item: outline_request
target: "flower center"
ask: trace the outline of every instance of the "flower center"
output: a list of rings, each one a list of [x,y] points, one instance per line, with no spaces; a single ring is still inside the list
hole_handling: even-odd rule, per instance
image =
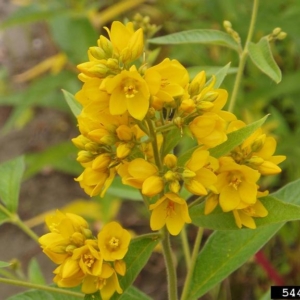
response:
[[[119,239],[118,239],[114,237],[112,237],[109,242],[110,247],[113,249],[117,248],[119,245]]]
[[[166,217],[172,217],[172,216],[175,212],[175,207],[174,202],[171,201],[170,200],[166,209]]]
[[[134,81],[132,80],[127,80],[124,85],[123,90],[125,94],[126,98],[133,98],[138,92],[137,88],[136,90],[136,85]]]
[[[94,257],[92,255],[88,254],[84,254],[83,258],[84,262],[85,265],[90,268],[94,263]]]
[[[235,175],[234,177],[233,175],[231,182],[230,181],[229,186],[233,186],[233,188],[237,190],[239,185],[242,181],[239,177]]]

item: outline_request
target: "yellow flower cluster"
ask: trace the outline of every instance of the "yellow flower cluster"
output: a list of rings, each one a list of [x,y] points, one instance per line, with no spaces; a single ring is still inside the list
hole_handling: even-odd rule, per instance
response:
[[[44,252],[54,263],[59,265],[54,271],[55,276],[53,281],[60,287],[74,287],[82,284],[81,291],[86,294],[92,294],[100,290],[102,299],[109,299],[116,292],[120,294],[122,293],[117,274],[124,276],[126,272],[126,265],[123,259],[127,252],[131,237],[128,231],[124,229],[116,222],[112,222],[105,225],[95,238],[90,230],[86,221],[78,215],[56,211],[55,215],[51,215],[46,218],[46,223],[50,232],[40,237],[39,242]]]
[[[125,25],[119,22],[113,22],[111,29],[105,28],[109,35],[109,39],[101,35],[97,47],[91,47],[88,52],[89,61],[79,65],[79,78],[83,83],[82,89],[75,96],[83,108],[78,120],[80,135],[72,141],[80,149],[77,159],[85,169],[76,180],[89,196],[99,195],[103,196],[118,173],[123,183],[140,190],[151,213],[150,223],[152,230],[158,230],[166,225],[171,235],[177,235],[185,223],[191,222],[186,201],[180,197],[179,193],[183,185],[192,194],[201,196],[208,195],[205,213],[210,213],[219,203],[224,212],[232,211],[238,226],[256,227],[252,217],[262,217],[268,213],[258,199],[257,182],[261,174],[274,174],[280,171],[278,164],[284,157],[273,156],[276,146],[275,140],[265,136],[260,129],[226,157],[218,159],[210,156],[209,149],[227,141],[227,134],[244,126],[233,114],[223,110],[228,97],[227,90],[215,88],[215,77],[207,82],[205,72],[200,72],[191,82],[187,70],[176,60],[166,59],[154,66],[149,66],[143,56],[144,43],[142,29],[135,30],[131,21]],[[177,129],[177,134],[182,137],[186,135],[195,139],[199,145],[184,166],[178,165],[176,155],[170,153],[172,149],[166,151],[167,135],[171,129]]]

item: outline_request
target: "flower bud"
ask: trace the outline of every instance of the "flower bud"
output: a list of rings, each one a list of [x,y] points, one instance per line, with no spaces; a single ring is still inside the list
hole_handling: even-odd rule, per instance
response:
[[[116,130],[117,135],[120,140],[125,141],[130,141],[132,139],[133,135],[133,134],[129,126],[125,125],[120,125]]]
[[[276,37],[281,31],[281,28],[278,27],[274,29],[273,28],[272,35]]]
[[[99,145],[97,143],[93,142],[89,142],[85,144],[85,149],[88,151],[93,152],[97,152],[99,148]]]
[[[78,152],[78,155],[76,160],[81,163],[86,163],[91,161],[92,159],[93,161],[94,155],[88,151],[85,151],[83,150]]]
[[[73,144],[78,148],[84,150],[85,148],[85,144],[91,141],[87,138],[81,135],[80,135],[77,137],[72,139]]]
[[[168,181],[173,181],[177,179],[176,173],[173,173],[175,172],[168,170],[170,171],[168,171],[164,174],[164,178]]]
[[[256,152],[260,151],[263,146],[265,142],[266,136],[267,135],[263,134],[261,135],[252,143],[251,148],[252,152]]]
[[[185,169],[182,174],[182,175],[184,179],[192,178],[196,176],[196,173],[188,169]]]
[[[172,181],[169,185],[169,187],[170,191],[176,194],[178,193],[181,187],[178,181],[176,180],[174,181]]]
[[[282,40],[286,38],[287,34],[286,32],[281,32],[277,35],[277,39],[280,40]]]
[[[247,163],[254,166],[258,166],[262,164],[264,161],[264,159],[260,157],[256,156],[251,157],[248,161],[247,159]]]
[[[126,157],[130,154],[132,147],[127,143],[122,143],[117,147],[116,152],[118,158],[122,159]]]
[[[89,49],[89,53],[96,59],[100,60],[101,59],[105,59],[106,57],[106,55],[104,51],[102,51],[104,50],[98,47],[90,47]]]
[[[73,242],[76,246],[80,246],[84,244],[85,238],[82,233],[78,232],[75,232],[75,234],[74,232],[70,238],[71,242]]]
[[[173,154],[167,154],[164,158],[164,162],[163,160],[164,165],[165,165],[170,169],[172,169],[176,167],[177,165],[177,157]]]
[[[108,168],[109,163],[110,165],[111,160],[110,155],[106,153],[100,155],[95,158],[92,164],[92,169],[95,170],[99,170]]]
[[[105,37],[101,35],[97,42],[99,47],[105,52],[106,56],[106,58],[108,58],[112,57],[113,49],[112,43]]]

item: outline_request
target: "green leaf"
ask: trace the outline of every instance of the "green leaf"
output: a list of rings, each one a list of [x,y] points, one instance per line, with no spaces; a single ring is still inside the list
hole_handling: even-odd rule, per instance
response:
[[[29,87],[26,90],[19,93],[8,96],[0,97],[0,104],[9,105],[14,105],[14,109],[2,129],[0,130],[4,133],[6,133],[13,128],[17,128],[17,124],[19,123],[19,119],[24,115],[24,112],[34,105],[49,107],[69,112],[69,109],[66,103],[63,99],[63,95],[61,92],[62,85],[66,87],[67,86],[72,89],[76,90],[78,87],[78,81],[72,73],[67,71],[63,71],[56,75],[47,75],[37,79],[31,83]]]
[[[69,9],[65,9],[57,7],[58,8],[52,7],[48,7],[44,5],[30,5],[28,6],[22,6],[4,21],[0,24],[0,29],[4,29],[10,27],[38,21],[44,21],[47,19],[51,18],[60,14],[68,14],[70,13]]]
[[[85,16],[73,15],[75,16],[65,15],[59,15],[49,20],[49,28],[51,32],[51,36],[58,45],[62,51],[64,51],[72,63],[76,65],[85,61],[88,61],[87,51],[89,47],[97,44],[98,34],[87,17]]]
[[[120,300],[150,300],[153,298],[151,298],[138,289],[133,286],[131,286],[121,295]]]
[[[263,125],[266,120],[268,116],[268,115],[261,119],[233,132],[229,133],[227,141],[209,150],[211,156],[218,158],[222,156],[227,154],[236,147],[243,143],[245,139],[246,139],[254,132]]]
[[[74,116],[76,117],[80,114],[82,110],[82,106],[75,98],[72,94],[64,90],[62,90],[63,93],[66,101],[70,108]]]
[[[205,71],[207,77],[208,76],[216,75],[223,67],[209,66],[194,66],[192,67],[188,67],[187,70],[189,74],[190,78],[194,78],[199,72],[204,71]],[[228,68],[227,75],[236,74],[238,68],[234,67]]]
[[[19,192],[22,178],[25,167],[24,162],[24,158],[21,156],[6,162],[0,165],[0,198],[10,212],[16,212],[18,206],[19,196]]]
[[[163,151],[162,150],[163,156],[163,157],[172,151],[179,142],[181,140],[182,136],[179,128],[175,128],[167,132],[164,138]]]
[[[77,154],[77,150],[75,146],[69,141],[67,141],[47,148],[45,151],[39,153],[27,154],[25,157],[27,168],[24,177],[28,178],[33,176],[47,166],[57,170],[62,171],[75,176],[78,176],[82,170],[80,164],[75,161]]]
[[[28,291],[14,295],[6,299],[9,300],[73,300],[84,299],[84,295],[82,293],[82,297],[77,297],[69,295],[57,293],[55,292],[50,292],[38,290],[28,290]],[[78,287],[69,289],[69,287],[68,290],[76,292],[78,292],[81,290]],[[66,290],[66,287],[62,289]],[[56,288],[59,289],[61,288]]]
[[[232,150],[239,145],[243,143],[243,141],[247,138],[256,130],[263,125],[268,116],[268,115],[261,119],[233,132],[229,133],[227,137],[227,141],[209,150],[211,156],[218,158],[229,153]],[[192,154],[199,146],[196,146],[188,150],[178,157],[178,164],[179,166],[183,166],[191,156]]]
[[[281,71],[278,66],[273,57],[270,47],[269,42],[267,37],[262,37],[259,42],[255,44],[255,43],[250,42],[248,50],[249,54],[250,57],[254,64],[264,73],[277,83],[281,82]]]
[[[148,40],[150,43],[157,44],[198,44],[206,44],[224,46],[232,49],[238,51],[239,47],[238,43],[228,34],[224,32],[216,30],[208,29],[196,29],[194,30],[189,30],[176,33],[160,37],[155,38]]]
[[[215,75],[216,79],[214,86],[215,89],[219,88],[225,78],[228,73],[231,63],[229,63],[222,68],[217,71]],[[206,86],[208,86],[212,80],[212,77],[211,79],[207,81]]]
[[[0,262],[0,268],[4,268],[10,266],[11,264],[12,263],[1,261]]]
[[[46,283],[43,275],[39,265],[36,259],[37,258],[32,258],[29,264],[28,269],[28,277],[30,282],[36,284],[40,284],[42,285]]]
[[[216,284],[221,281],[247,261],[252,256],[282,227],[284,223],[280,223],[278,224],[274,224],[256,229],[257,230],[246,229],[234,231],[215,231],[209,238],[198,256],[192,278],[193,277],[189,291],[188,299],[196,299],[198,298],[207,292]],[[270,196],[280,199],[284,202],[289,203],[300,204],[300,179],[287,185],[277,192]]]
[[[107,194],[118,197],[122,199],[132,200],[137,201],[142,201],[142,197],[138,190],[130,186],[122,184],[122,182],[120,177],[115,177],[114,181],[113,182],[107,191]]]
[[[121,286],[124,291],[130,287],[141,270],[147,262],[153,251],[154,247],[158,244],[159,240],[159,235],[153,234],[148,234],[150,235],[141,236],[132,240],[129,247],[128,251],[124,259],[126,263],[127,270],[125,276],[120,278],[119,282]],[[122,295],[114,294],[111,300],[121,299]]]
[[[4,212],[0,211],[0,225],[9,221],[10,221],[10,217],[9,219],[8,217]]]
[[[289,221],[300,220],[300,206],[283,202],[279,200],[274,197],[269,196],[260,199],[260,200],[269,212],[268,216],[261,218],[254,218],[257,228],[268,225],[272,224],[285,222]],[[206,228],[216,230],[240,230],[237,226],[234,219],[232,212],[224,213],[219,206],[211,213],[209,215],[205,215],[204,212],[205,203],[201,203],[200,205],[196,205],[191,207],[189,211],[191,219],[193,220],[193,224]]]
[[[100,292],[98,290],[96,293],[92,294],[86,294],[84,298],[84,300],[101,300]]]

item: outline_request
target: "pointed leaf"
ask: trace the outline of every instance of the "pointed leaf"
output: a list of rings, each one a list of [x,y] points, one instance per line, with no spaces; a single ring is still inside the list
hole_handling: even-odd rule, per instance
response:
[[[259,42],[255,44],[255,43],[250,42],[248,50],[249,51],[249,55],[254,64],[264,73],[277,83],[281,82],[281,71],[278,66],[273,57],[270,47],[269,42],[267,37],[262,37]]]
[[[21,185],[21,181],[25,167],[24,162],[24,158],[21,156],[6,162],[0,165],[0,198],[10,212],[16,212],[18,205],[20,185]]]
[[[229,71],[229,70],[231,63],[226,64],[224,67],[220,69],[214,74],[216,78],[216,80],[214,86],[215,89],[219,88]],[[208,86],[212,80],[212,77],[211,79],[207,81],[206,86]]]
[[[179,128],[174,128],[176,129],[169,130],[164,139],[163,150],[163,157],[172,151],[179,142],[181,140],[182,136]]]
[[[158,244],[159,240],[159,234],[150,234],[143,236],[141,236],[132,240],[130,244],[129,249],[124,259],[126,263],[127,270],[125,276],[119,279],[121,287],[125,291],[130,287],[141,270],[147,262],[153,251],[154,247]],[[111,300],[121,299],[122,295],[117,294],[115,293]]]
[[[283,225],[285,223],[281,223],[277,224],[274,224],[256,229],[257,230],[246,229],[234,231],[215,231],[209,238],[198,256],[192,278],[193,277],[189,291],[188,299],[196,299],[207,292],[216,284],[221,281],[243,264],[263,246]],[[270,196],[280,199],[284,202],[289,203],[300,204],[300,179],[287,185],[277,192]]]
[[[209,150],[210,154],[214,157],[218,158],[222,156],[227,154],[236,147],[244,142],[244,140],[250,136],[253,132],[263,125],[266,120],[268,116],[267,114],[265,117],[242,128],[233,132],[229,133],[227,141]]]
[[[151,300],[151,298],[138,289],[133,286],[131,286],[121,295],[120,300]]]
[[[77,148],[69,141],[67,141],[47,148],[45,151],[36,153],[28,154],[25,156],[25,160],[27,167],[24,176],[25,178],[29,178],[33,176],[44,168],[49,167],[72,175],[77,176],[82,172],[82,167],[77,163],[75,161],[77,153]]]
[[[224,46],[238,51],[239,47],[238,43],[228,34],[224,32],[216,30],[208,29],[197,29],[193,30],[189,30],[176,33],[160,37],[155,38],[148,40],[150,43],[157,44],[192,44],[190,43],[197,44],[206,44]]]
[[[219,67],[213,66],[194,66],[192,67],[188,67],[187,70],[189,73],[190,78],[193,78],[200,72],[205,70],[206,76],[210,76],[215,75],[222,69],[225,67],[217,66]],[[232,74],[236,74],[237,72],[237,68],[235,67],[229,67],[227,71],[227,75]]]
[[[84,299],[84,294],[78,294],[80,293],[80,289],[81,288],[78,287],[69,289],[63,288],[57,288],[57,290],[61,290],[62,289],[72,291],[77,293],[76,297],[72,295],[61,294],[58,292],[51,292],[39,290],[29,290],[19,294],[11,296],[12,297],[7,298],[7,300],[73,300]]]
[[[4,268],[10,266],[11,264],[12,263],[1,261],[0,262],[0,268]]]
[[[63,93],[66,101],[70,108],[74,116],[76,117],[81,113],[82,109],[82,107],[80,103],[75,99],[74,95],[73,95],[65,90],[62,90]]]
[[[277,199],[274,197],[269,196],[260,199],[260,200],[266,208],[269,213],[266,217],[260,218],[254,218],[257,228],[268,225],[272,224],[285,222],[289,221],[300,220],[300,206],[293,204],[286,203]],[[240,230],[237,226],[234,219],[232,212],[224,213],[219,206],[209,215],[204,215],[204,208],[206,204],[202,203],[199,205],[192,206],[190,210],[189,209],[190,216],[194,224],[198,226],[215,230]]]
[[[211,156],[218,158],[229,153],[230,151],[239,145],[256,130],[263,125],[268,116],[268,115],[261,119],[233,132],[229,133],[227,137],[227,141],[209,150]],[[198,146],[196,146],[183,153],[178,159],[178,165],[182,167],[191,156],[193,152],[197,149]]]
[[[84,300],[101,300],[101,298],[99,290],[95,293],[91,294],[86,294],[84,298]]]
[[[37,260],[35,259],[37,258],[32,258],[30,262],[28,268],[28,275],[29,281],[35,284],[40,284],[42,285],[46,283],[43,275]]]

